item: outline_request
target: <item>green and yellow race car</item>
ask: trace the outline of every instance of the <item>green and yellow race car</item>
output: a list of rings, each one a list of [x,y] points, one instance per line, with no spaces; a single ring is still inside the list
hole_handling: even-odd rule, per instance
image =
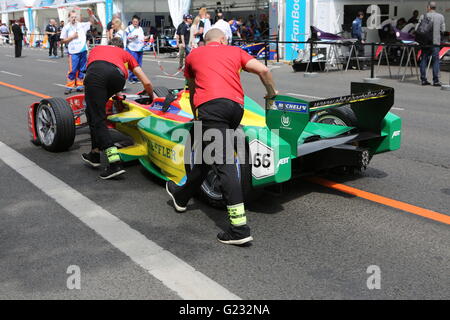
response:
[[[290,96],[280,95],[266,101],[266,106],[261,106],[247,96],[245,100],[245,111],[237,137],[242,136],[244,143],[244,152],[236,152],[235,163],[238,168],[245,198],[250,200],[252,192],[259,188],[282,183],[298,176],[312,174],[325,170],[340,168],[350,171],[365,169],[374,155],[399,149],[401,142],[401,118],[389,112],[394,103],[394,89],[380,85],[361,83],[352,83],[349,95],[314,101],[301,100]],[[155,99],[141,95],[130,95],[112,99],[107,103],[108,119],[111,128],[125,135],[129,143],[118,143],[121,159],[125,162],[137,161],[150,172],[161,179],[172,180],[178,184],[183,184],[192,165],[193,154],[190,137],[194,124],[189,98],[189,92],[185,90],[171,90],[164,88],[155,88]],[[77,129],[86,126],[84,114],[85,106],[83,94],[63,99],[59,98],[45,99],[30,106],[28,113],[29,128],[33,143],[53,152],[68,150],[74,143]],[[200,190],[202,198],[212,205],[222,206],[222,195],[218,178],[212,169]]]

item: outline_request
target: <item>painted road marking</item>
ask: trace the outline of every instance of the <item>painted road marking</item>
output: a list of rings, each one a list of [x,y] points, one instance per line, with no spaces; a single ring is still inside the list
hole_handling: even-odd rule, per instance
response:
[[[450,216],[440,213],[419,207],[406,203],[361,190],[345,185],[321,178],[315,177],[310,178],[304,178],[308,181],[349,194],[374,202],[388,206],[394,208],[417,215],[436,221],[446,224],[450,225]]]
[[[163,63],[168,63],[177,64],[180,62],[174,61],[166,61],[162,60],[148,59],[143,58],[144,61],[152,62]]]
[[[54,64],[58,62],[47,60],[39,59],[35,60],[41,62],[54,63]]]
[[[163,78],[172,79],[184,81],[186,79],[177,77],[169,76],[157,75],[154,77]]]
[[[397,209],[421,216],[429,219],[447,224],[450,224],[450,216],[415,206],[395,200],[384,197],[371,193],[351,187],[334,182],[326,179],[318,178],[313,177],[306,180],[314,183],[344,192],[350,194],[378,203]],[[1,82],[0,81],[0,85],[4,85],[8,87],[14,88],[21,91],[36,95],[37,93],[29,93],[33,91],[31,91]]]
[[[31,95],[33,95],[44,99],[48,99],[52,97],[36,92],[20,87],[11,84],[5,83],[0,81],[0,85],[2,85],[19,91],[27,93]]]
[[[24,77],[21,75],[5,71],[0,71],[2,73],[18,77]]]
[[[53,83],[53,85],[66,88],[66,85],[61,84]]]
[[[392,107],[391,109],[395,110],[404,111],[405,109],[404,108]]]
[[[36,164],[0,141],[0,159],[52,199],[122,252],[151,275],[161,281],[164,285],[178,294],[182,299],[229,300],[239,300],[240,298],[168,251],[159,246],[95,203],[62,181],[41,168]]]
[[[6,55],[4,56],[14,58],[14,56],[10,55]]]

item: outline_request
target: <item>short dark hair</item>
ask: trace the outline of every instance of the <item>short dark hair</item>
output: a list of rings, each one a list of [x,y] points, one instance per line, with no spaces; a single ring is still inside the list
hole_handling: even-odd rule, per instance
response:
[[[360,11],[359,11],[357,15],[358,17],[362,15],[364,16],[364,12]]]
[[[123,49],[124,48],[124,44],[122,39],[119,37],[115,37],[111,39],[108,44],[111,46],[113,46],[118,47]]]
[[[140,21],[140,17],[136,15],[135,14],[132,18],[132,20],[137,19],[139,21]]]

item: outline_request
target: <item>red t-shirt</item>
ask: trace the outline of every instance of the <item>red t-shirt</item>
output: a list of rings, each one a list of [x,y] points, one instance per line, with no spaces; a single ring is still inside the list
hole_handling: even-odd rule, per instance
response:
[[[195,49],[187,56],[185,70],[184,74],[186,78],[195,79],[196,89],[194,99],[194,103],[197,107],[206,102],[220,98],[227,98],[240,104],[244,104],[244,94],[240,79],[240,72],[250,60],[254,58],[240,48],[231,46],[223,45],[217,42],[213,42]]]
[[[128,70],[132,70],[139,66],[139,65],[135,58],[129,53],[121,48],[113,46],[97,46],[90,52],[87,65],[89,66],[92,62],[97,61],[105,61],[111,63],[115,65],[121,69],[126,79],[128,76]]]

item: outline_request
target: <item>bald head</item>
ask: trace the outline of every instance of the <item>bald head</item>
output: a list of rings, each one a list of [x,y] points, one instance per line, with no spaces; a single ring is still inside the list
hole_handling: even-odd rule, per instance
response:
[[[428,6],[431,10],[435,10],[437,6],[436,2],[434,1],[430,1],[428,5]]]
[[[208,43],[213,42],[217,42],[226,43],[226,37],[225,33],[221,30],[217,28],[212,28],[206,33],[205,38],[205,42]]]

